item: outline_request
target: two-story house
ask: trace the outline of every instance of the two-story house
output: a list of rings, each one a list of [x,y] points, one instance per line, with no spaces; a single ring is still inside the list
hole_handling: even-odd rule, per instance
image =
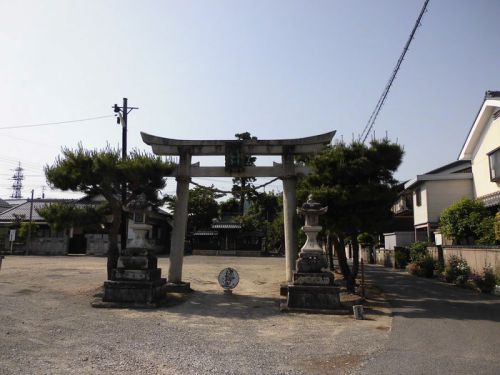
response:
[[[434,240],[433,232],[437,229],[441,213],[444,209],[462,198],[473,198],[482,200],[486,206],[494,209],[499,206],[500,200],[500,91],[487,91],[479,112],[475,118],[457,161],[451,163],[416,177],[406,183],[404,188],[412,190],[413,200],[415,240]]]
[[[473,177],[473,196],[478,199],[484,202],[485,206],[490,207],[498,207],[500,204],[500,91],[487,91],[484,102],[470,130],[459,156],[459,160],[470,160]]]

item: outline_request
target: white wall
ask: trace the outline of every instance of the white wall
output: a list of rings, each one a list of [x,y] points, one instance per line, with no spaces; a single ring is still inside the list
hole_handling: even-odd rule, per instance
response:
[[[428,218],[429,222],[438,222],[441,214],[443,210],[462,198],[473,198],[473,183],[472,179],[467,179],[465,180],[453,180],[431,181],[426,181],[427,200],[428,210]]]
[[[415,188],[413,194],[413,201],[414,221],[414,225],[422,224],[428,222],[428,205],[427,196],[426,183],[422,183],[420,187],[421,191],[421,205],[417,206]]]
[[[404,231],[405,232],[384,233],[384,248],[390,250],[394,250],[394,246],[407,246],[415,242],[414,236],[414,232]]]
[[[491,121],[485,126],[472,157],[472,170],[474,177],[474,181],[475,197],[479,197],[496,192],[500,191],[500,183],[490,181],[489,162],[487,153],[499,147],[500,147],[500,117],[497,120]]]

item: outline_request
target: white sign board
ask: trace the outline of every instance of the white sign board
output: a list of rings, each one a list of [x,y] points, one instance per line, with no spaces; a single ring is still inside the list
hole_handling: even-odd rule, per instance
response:
[[[9,233],[9,242],[13,242],[15,241],[16,231],[17,230],[12,229],[14,230],[10,230]]]
[[[442,234],[440,233],[435,233],[435,244],[438,246],[442,246],[443,243],[442,238]]]

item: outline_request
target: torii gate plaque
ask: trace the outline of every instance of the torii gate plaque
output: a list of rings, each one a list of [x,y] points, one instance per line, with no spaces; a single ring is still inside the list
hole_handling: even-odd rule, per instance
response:
[[[296,185],[297,175],[307,175],[309,171],[308,167],[295,165],[294,160],[294,155],[317,153],[332,141],[335,131],[309,137],[293,139],[267,140],[179,140],[155,136],[141,132],[142,140],[152,147],[152,151],[157,155],[179,155],[179,164],[169,177],[175,177],[177,182],[176,193],[177,197],[171,241],[170,260],[168,275],[168,283],[182,285],[182,271],[185,235],[186,233],[189,184],[192,177],[279,177],[283,182],[283,199],[286,273],[286,281],[291,282],[297,254],[296,209]],[[282,164],[276,163],[272,166],[243,166],[237,161],[246,155],[282,155]],[[226,167],[201,167],[198,163],[191,164],[191,156],[226,156]]]

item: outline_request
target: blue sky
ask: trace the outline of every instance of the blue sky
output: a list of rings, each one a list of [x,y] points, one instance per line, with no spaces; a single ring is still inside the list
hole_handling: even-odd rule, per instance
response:
[[[0,43],[2,50],[0,77],[1,127],[77,119],[112,114],[111,106],[125,96],[140,109],[131,113],[129,120],[129,146],[146,149],[139,136],[139,130],[166,137],[190,139],[231,139],[236,132],[248,131],[262,139],[303,137],[336,129],[338,139],[350,140],[362,131],[392,71],[422,6],[423,1],[155,1],[2,1],[0,5]],[[375,126],[376,136],[387,135],[404,146],[406,155],[396,177],[403,180],[455,160],[487,90],[500,90],[498,17],[500,2],[495,0],[431,0],[426,14]],[[56,158],[62,146],[75,147],[80,141],[85,147],[120,146],[121,130],[112,117],[88,122],[22,129],[0,129],[0,197],[5,198],[11,194],[9,177],[19,160],[25,169],[23,197],[33,188],[38,197],[45,182],[42,167]],[[59,193],[46,191],[46,196],[64,196]],[[229,181],[220,181],[220,187],[229,188]],[[175,183],[170,182],[167,191],[175,191]],[[199,181],[208,184],[217,180]]]

